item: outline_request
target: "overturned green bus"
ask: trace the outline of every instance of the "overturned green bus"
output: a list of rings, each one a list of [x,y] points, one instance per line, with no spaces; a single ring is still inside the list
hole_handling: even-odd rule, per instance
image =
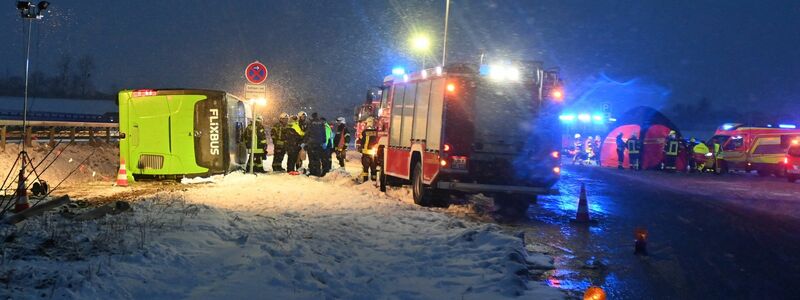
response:
[[[169,90],[124,90],[118,93],[119,107],[120,157],[126,162],[128,179],[155,178],[178,178],[192,176],[203,176],[228,173],[237,170],[244,169],[247,159],[247,151],[241,137],[248,121],[245,102],[236,97],[223,91],[167,89]]]

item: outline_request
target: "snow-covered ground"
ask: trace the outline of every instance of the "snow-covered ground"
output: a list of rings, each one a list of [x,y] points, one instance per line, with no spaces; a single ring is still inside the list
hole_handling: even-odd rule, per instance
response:
[[[216,299],[225,297],[237,299],[496,299],[520,297],[534,299],[562,299],[565,293],[542,283],[542,274],[553,267],[551,257],[538,253],[528,253],[520,238],[506,233],[496,225],[473,222],[454,217],[443,210],[422,208],[412,203],[408,189],[398,187],[385,196],[370,183],[355,184],[351,173],[335,171],[322,178],[278,174],[258,175],[235,174],[194,181],[158,192],[144,183],[137,187],[116,189],[133,193],[139,188],[147,192],[134,203],[132,212],[81,223],[72,222],[56,214],[28,221],[17,227],[3,229],[3,258],[0,267],[0,293],[14,298],[175,299],[185,298]],[[350,171],[356,171],[353,165],[347,165]]]

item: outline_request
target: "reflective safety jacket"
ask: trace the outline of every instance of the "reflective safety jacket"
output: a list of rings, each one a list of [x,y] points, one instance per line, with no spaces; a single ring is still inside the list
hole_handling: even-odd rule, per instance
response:
[[[676,156],[678,155],[679,147],[679,142],[677,139],[669,138],[666,141],[664,151],[667,155],[672,156]]]
[[[330,149],[333,147],[334,143],[333,141],[334,137],[333,131],[330,125],[331,124],[325,123],[325,129],[326,139],[325,144],[322,149]]]
[[[637,138],[631,138],[627,140],[626,145],[627,143],[627,148],[629,152],[629,154],[638,154],[640,151],[640,146]]]
[[[249,124],[245,130],[244,137],[246,145],[248,149],[253,149],[253,142],[257,142],[256,143],[255,153],[265,153],[263,152],[267,147],[267,138],[266,131],[263,125],[259,122],[255,122],[256,124],[256,133],[255,138],[252,134],[253,130],[253,123]]]
[[[369,127],[363,130],[360,137],[359,141],[359,145],[361,153],[371,155],[375,154],[373,147],[377,144],[377,132],[375,128]]]
[[[271,127],[270,133],[273,143],[276,147],[281,147],[285,146],[286,142],[286,132],[288,128],[289,130],[289,125],[278,122]]]
[[[289,149],[295,148],[300,146],[303,142],[304,137],[305,133],[297,122],[291,122],[287,127],[285,133],[285,139],[287,147],[291,147]]]
[[[339,124],[337,127],[335,136],[334,140],[337,148],[342,149],[346,148],[350,141],[351,137],[350,138],[350,133],[346,125],[344,124]]]

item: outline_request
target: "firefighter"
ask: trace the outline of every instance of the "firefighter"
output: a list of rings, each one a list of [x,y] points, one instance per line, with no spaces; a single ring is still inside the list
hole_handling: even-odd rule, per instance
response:
[[[312,113],[310,121],[306,131],[306,143],[305,147],[309,160],[309,165],[308,169],[310,175],[320,177],[324,176],[324,155],[325,147],[328,141],[325,122],[321,119],[319,117],[317,113]]]
[[[676,163],[679,150],[679,142],[676,136],[676,132],[673,130],[671,130],[665,142],[664,149],[663,151],[665,156],[664,155],[663,169],[667,171],[672,172],[676,171]]]
[[[693,161],[695,162],[694,169],[699,172],[704,172],[707,165],[713,164],[713,160],[709,157],[708,153],[710,153],[708,147],[705,143],[701,142],[693,146],[692,151],[694,157]]]
[[[307,157],[307,152],[305,146],[305,141],[306,137],[302,135],[302,139],[300,145],[300,150],[299,148],[296,164],[296,168],[299,172],[303,166],[303,162]],[[297,123],[302,132],[306,133],[308,126],[309,122],[307,117],[307,113],[304,111],[300,111],[297,115],[298,119]]]
[[[630,167],[631,170],[639,170],[640,162],[639,163],[640,157],[640,147],[638,139],[636,134],[632,134],[630,138],[626,141],[628,151]]]
[[[249,124],[245,130],[244,138],[249,150],[253,151],[253,161],[249,161],[248,168],[249,170],[251,162],[254,172],[264,173],[263,162],[266,161],[267,155],[267,138],[266,131],[262,123],[263,120],[261,116],[258,116],[255,122]],[[256,135],[253,137],[253,123],[255,123],[256,129]],[[252,147],[255,142],[255,148]]]
[[[274,147],[274,153],[272,165],[272,170],[275,172],[282,172],[286,170],[282,168],[282,163],[287,152],[287,147],[285,134],[289,125],[288,123],[289,117],[287,113],[284,112],[279,115],[279,121],[273,125],[270,131],[270,135],[272,139]]]
[[[572,161],[573,165],[578,164],[582,158],[583,146],[582,142],[581,141],[581,135],[577,132],[574,136],[573,149],[572,153],[570,153],[574,156]]]
[[[287,158],[287,172],[292,175],[299,175],[297,164],[299,154],[305,133],[300,127],[299,122],[299,118],[296,116],[292,116],[288,126],[284,135],[286,140]]]
[[[331,157],[334,151],[333,143],[334,137],[333,130],[331,125],[326,119],[321,117],[320,119],[323,121],[325,128],[325,143],[323,147],[323,153],[322,160],[323,172],[322,171],[323,176],[332,169],[332,161]]]
[[[623,168],[625,154],[624,154],[626,147],[626,143],[623,139],[623,133],[621,132],[617,135],[616,140],[616,149],[618,161],[618,169],[624,169],[624,166]]]
[[[585,142],[584,145],[585,156],[584,161],[585,159],[585,164],[591,165],[595,155],[594,150],[594,146],[593,137],[589,136]]]
[[[688,141],[686,145],[686,150],[688,154],[687,157],[687,161],[688,169],[689,173],[694,173],[697,169],[697,165],[698,163],[696,157],[695,159],[695,154],[694,150],[697,144],[696,139],[693,137],[688,140]]]
[[[377,143],[377,132],[374,126],[374,120],[372,117],[368,117],[365,122],[365,127],[360,136],[357,147],[358,151],[362,153],[362,173],[359,175],[363,182],[370,180],[376,181],[377,177],[377,161],[375,156],[374,147]]]
[[[350,133],[346,125],[346,121],[344,117],[338,117],[337,120],[336,130],[334,139],[335,145],[335,151],[338,162],[340,167],[343,168],[345,167],[346,154],[347,150],[347,146],[349,143],[351,138]]]
[[[596,135],[594,139],[594,147],[593,151],[595,154],[594,159],[594,163],[599,166],[600,164],[599,158],[601,153],[602,141],[599,135]]]

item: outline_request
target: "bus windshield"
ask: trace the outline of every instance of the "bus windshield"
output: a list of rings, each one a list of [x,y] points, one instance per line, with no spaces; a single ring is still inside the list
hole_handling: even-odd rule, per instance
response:
[[[474,105],[475,138],[477,142],[496,144],[512,144],[523,142],[529,137],[532,130],[535,110],[535,92],[532,85],[523,83],[498,83],[485,79],[479,81],[475,90]]]

